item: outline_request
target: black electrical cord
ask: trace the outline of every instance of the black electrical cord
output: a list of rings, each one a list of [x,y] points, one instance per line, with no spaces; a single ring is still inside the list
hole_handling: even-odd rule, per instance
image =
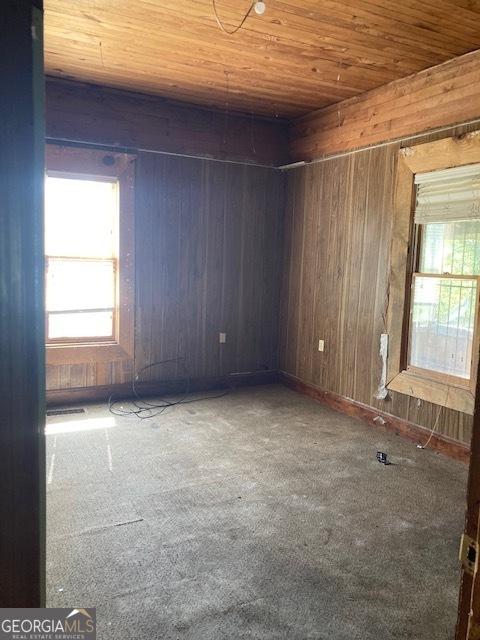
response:
[[[140,420],[153,418],[163,413],[166,409],[183,404],[188,404],[201,401],[220,398],[224,397],[230,392],[230,388],[219,394],[186,399],[190,391],[190,377],[183,358],[174,358],[152,363],[141,368],[132,381],[132,398],[127,400],[113,400],[113,394],[108,398],[108,407],[111,414],[118,416],[135,416]],[[144,372],[152,368],[173,362],[180,363],[184,374],[185,386],[184,390],[180,394],[180,399],[174,400],[169,400],[165,398],[160,398],[155,402],[149,402],[140,395],[137,389],[136,384]],[[124,408],[120,405],[126,402],[130,402],[133,408]]]
[[[256,3],[252,2],[247,12],[244,16],[241,21],[237,26],[232,29],[227,29],[222,22],[218,14],[216,4],[216,0],[212,0],[212,4],[215,17],[217,23],[220,28],[225,34],[229,35],[233,35],[239,31],[242,27],[251,13]]]

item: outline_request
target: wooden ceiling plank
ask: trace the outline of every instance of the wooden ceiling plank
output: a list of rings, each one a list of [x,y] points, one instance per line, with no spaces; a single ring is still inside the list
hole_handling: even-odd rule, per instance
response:
[[[478,14],[480,14],[480,0],[455,0],[455,4],[460,7],[466,9],[467,9],[471,12]]]
[[[225,101],[226,71],[228,75],[230,109],[288,117],[294,117],[356,96],[480,46],[479,14],[460,0],[426,0],[420,5],[414,0],[349,0],[349,4],[336,0],[271,0],[265,17],[251,15],[240,32],[232,37],[224,35],[215,23],[211,0],[173,0],[87,0],[45,0],[45,59],[47,72],[88,82],[149,92],[175,99],[187,99],[197,104],[222,106]],[[244,8],[241,0],[217,0],[220,14],[227,25],[237,24]]]
[[[465,38],[469,34],[476,34],[476,30],[475,23],[478,19],[478,14],[462,7],[457,4],[456,0],[422,0],[421,4],[412,0],[405,0],[403,6],[418,16],[420,7],[426,9],[427,16],[432,16],[434,23],[440,21],[451,29],[454,34],[458,28],[459,32],[458,35]]]
[[[212,42],[212,30],[219,29],[214,22],[209,24],[199,19],[202,14],[197,10],[188,12],[188,2],[182,9],[182,17],[179,18],[178,7],[173,11],[164,11],[157,22],[148,17],[144,9],[143,15],[141,5],[135,5],[137,14],[128,14],[128,18],[136,21],[136,28],[140,28],[143,20],[151,33],[153,23],[156,28],[155,33],[160,33],[163,29],[169,38],[179,37],[183,33],[190,31],[197,39],[203,34],[207,42]],[[280,43],[270,31],[276,26],[265,20],[262,24],[262,31],[252,30],[246,27],[242,28],[242,34],[233,38],[219,31],[216,41],[227,48],[235,47],[237,43],[245,49],[246,44],[254,46],[259,40],[265,41],[273,51]],[[355,29],[343,29],[336,40],[339,45],[349,45],[362,46],[358,39],[366,40],[366,46],[361,50],[362,55],[368,55],[380,49],[378,35],[371,36],[355,32]],[[318,25],[313,22],[310,29],[302,29],[301,24],[296,26],[295,37],[287,39],[289,44],[295,49],[307,45],[318,47],[323,35],[319,30]],[[415,50],[407,50],[405,46],[401,46],[396,52],[408,58],[409,54],[418,57],[418,52],[425,46],[424,41],[416,42]],[[113,14],[106,13],[102,23],[105,27],[112,22]],[[79,17],[79,10],[73,3],[68,9],[74,16]],[[331,25],[327,23],[325,27],[329,28],[328,42],[334,41]],[[386,41],[390,52],[394,52],[392,42]],[[120,25],[125,21],[126,15],[119,15]],[[423,60],[431,64],[434,60],[431,56]],[[458,43],[452,53],[458,53]],[[437,49],[433,52],[437,54],[442,50]],[[193,19],[190,23],[185,16]],[[103,0],[103,4],[108,4],[107,0]],[[269,23],[269,29],[264,28]],[[405,39],[405,29],[402,35]],[[301,33],[304,37],[300,38]]]
[[[300,10],[307,15],[312,13],[312,20],[327,20],[328,15],[335,16],[344,15],[346,25],[350,24],[350,29],[358,30],[364,24],[373,24],[374,28],[370,26],[372,35],[377,38],[379,33],[383,32],[385,37],[389,35],[399,37],[401,42],[407,44],[409,49],[414,42],[417,51],[433,51],[438,54],[447,51],[453,55],[458,53],[460,45],[458,37],[449,36],[450,30],[445,29],[445,33],[437,33],[431,30],[412,24],[402,19],[402,15],[395,9],[389,11],[385,8],[375,11],[375,3],[364,2],[357,0],[354,11],[350,11],[342,4],[338,10],[338,3],[333,1],[325,0],[322,4],[322,13],[309,11],[304,8]],[[462,45],[468,48],[478,46],[478,36],[475,42],[467,41]],[[364,23],[359,23],[359,16],[363,17]],[[287,11],[289,3],[282,3]],[[291,9],[297,13],[299,9]],[[408,26],[408,33],[404,28]],[[406,46],[405,53],[409,53]]]
[[[309,11],[300,6],[292,8],[291,13],[283,11],[291,21],[291,25],[282,30],[282,20],[274,17],[250,23],[244,28],[246,32],[250,31],[260,37],[266,37],[270,39],[279,33],[294,44],[300,42],[316,47],[323,37],[328,42],[335,38],[339,43],[365,47],[365,51],[372,53],[380,51],[386,46],[392,47],[392,43],[398,47],[398,52],[408,57],[408,55],[419,56],[422,50],[431,48],[435,54],[445,51],[445,38],[439,41],[439,46],[431,45],[425,41],[425,31],[421,31],[418,38],[414,40],[415,48],[411,48],[412,41],[409,37],[404,28],[396,30],[397,41],[377,30],[372,34],[358,30],[357,26],[352,19],[344,21],[343,25],[338,26],[327,16],[323,19],[315,12],[316,19],[308,18]],[[459,49],[458,39],[451,39],[451,53],[456,54]],[[290,6],[285,3],[277,2],[274,6]],[[431,33],[430,37],[435,38],[437,34]],[[198,17],[198,12],[191,15]],[[228,36],[221,34],[225,40]],[[384,40],[386,45],[381,46]],[[467,46],[473,46],[469,42]]]
[[[223,90],[226,83],[225,73],[228,72],[229,78],[233,85],[243,78],[245,86],[252,86],[252,77],[261,79],[266,89],[269,85],[275,92],[277,88],[277,81],[273,73],[274,69],[267,65],[262,73],[252,74],[251,68],[229,68],[220,62],[212,62],[202,59],[195,59],[172,63],[167,58],[162,57],[162,66],[181,70],[186,76],[190,75],[197,79],[199,69],[207,70],[216,75],[216,82]],[[343,72],[339,74],[342,81],[338,81],[338,71],[333,74],[320,71],[315,75],[315,84],[299,75],[291,70],[283,76],[284,87],[292,89],[296,91],[303,86],[308,87],[310,95],[314,97],[322,89],[326,96],[333,100],[344,99],[365,90],[365,84],[355,86],[353,82],[345,83],[350,74]],[[120,59],[117,63],[118,48],[111,52],[109,45],[102,45],[101,51],[98,43],[90,43],[90,48],[84,47],[82,42],[76,42],[70,36],[70,47],[71,53],[77,51],[77,59],[79,67],[85,65],[89,54],[99,65],[125,68]],[[130,43],[126,43],[121,51],[128,56],[132,70],[137,66],[145,65],[144,55],[138,55],[135,49],[130,49]],[[155,57],[148,47],[143,47],[150,58],[149,70],[156,74],[156,70],[152,67],[151,62]],[[48,61],[47,70],[52,71],[50,55],[54,55],[54,46],[51,51],[46,52]],[[215,80],[215,76],[211,76],[210,80]],[[58,36],[60,44],[62,36]]]
[[[347,78],[349,87],[365,91],[365,80],[369,77],[373,86],[377,85],[379,81],[384,82],[388,81],[396,75],[385,68],[371,69],[365,64],[358,65],[365,69],[367,73],[360,75],[353,69],[343,68],[333,61],[325,60],[320,63],[324,65],[321,70],[324,75],[329,74],[332,79],[337,78],[339,70],[342,71],[342,76]],[[283,66],[283,70],[288,69],[297,76],[303,76],[313,78],[315,82],[318,80],[317,69],[306,68],[305,59],[300,63],[288,56],[288,62]],[[49,64],[48,56],[61,46],[61,40],[55,46],[53,35],[60,38],[68,36],[70,42],[73,31],[61,29],[53,26],[46,49],[47,69]],[[262,67],[270,68],[278,74],[278,67],[274,67],[281,59],[278,55],[276,60],[264,60]],[[171,50],[168,44],[162,45],[151,43],[151,51],[170,52]],[[253,65],[258,64],[258,55],[251,54],[245,57],[245,63],[251,62]],[[98,37],[92,36],[89,43],[93,46],[99,46],[100,41]],[[232,55],[225,52],[225,58],[231,66]],[[142,49],[148,49],[148,40],[142,40]],[[135,39],[128,38],[129,46],[135,46]],[[358,87],[352,86],[353,78],[357,79]],[[148,57],[147,52],[142,50],[140,57]],[[191,42],[182,36],[182,43],[187,44]],[[343,83],[334,82],[331,87],[337,87]],[[240,55],[236,59],[240,61],[244,59],[239,51]],[[251,66],[252,72],[256,69]],[[124,37],[122,44],[126,41]],[[103,41],[101,45],[105,48]]]
[[[201,68],[205,84],[205,93],[215,90],[226,98],[227,79],[223,67],[203,61],[199,61],[194,64],[187,66],[163,62],[161,68],[153,76],[158,79],[171,77],[178,80],[178,74],[181,73],[185,87],[191,82],[195,85],[198,72]],[[320,88],[326,97],[332,100],[357,94],[360,92],[347,88],[343,89],[343,85],[318,81],[316,91],[312,91],[311,85],[303,82],[294,75],[284,77],[284,86],[290,88],[295,93],[296,99],[312,99],[312,104],[315,104],[315,94]],[[276,91],[276,82],[269,77],[268,73],[257,74],[252,81],[251,73],[247,70],[237,70],[229,73],[228,81],[239,80],[259,94],[268,95]],[[85,49],[82,44],[71,41],[72,50],[77,50],[79,60],[81,59],[83,68],[97,69],[96,73],[104,73],[105,69],[102,60],[107,61],[110,54],[108,48],[103,48],[101,54],[98,47],[90,49]],[[136,64],[137,60],[134,52],[129,52],[132,68],[137,76],[144,74],[146,78],[151,77],[150,72],[142,70],[142,61]],[[122,63],[108,63],[109,71],[121,72],[124,78]],[[234,98],[239,95],[238,89],[233,88],[228,91],[229,96]],[[68,72],[67,67],[63,70]]]
[[[463,18],[459,18],[458,22],[452,22],[452,13],[458,10],[452,1],[448,0],[449,11],[445,12],[439,9],[439,0],[431,4],[428,12],[423,9],[429,3],[425,0],[420,3],[407,0],[397,5],[394,10],[401,18],[404,25],[412,30],[412,17],[418,23],[426,25],[420,28],[424,30],[424,34],[441,34],[441,38],[445,38],[454,43],[473,48],[478,47],[478,29],[471,28],[472,22],[479,18],[474,14]],[[383,0],[363,0],[363,4],[377,7],[383,14],[392,12],[391,5]]]

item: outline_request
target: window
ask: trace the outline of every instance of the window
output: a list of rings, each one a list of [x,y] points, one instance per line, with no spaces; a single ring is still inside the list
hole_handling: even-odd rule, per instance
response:
[[[391,287],[388,314],[389,335],[388,388],[468,413],[473,413],[479,345],[480,247],[480,139],[473,134],[460,139],[446,139],[403,150],[399,163],[392,251]]]
[[[45,234],[46,328],[47,362],[58,364],[95,361],[110,361],[131,357],[133,350],[133,231],[132,219],[133,189],[133,159],[125,154],[109,154],[96,150],[55,147],[49,145],[47,149],[47,172],[45,186]]]
[[[95,341],[115,341],[115,331],[118,249],[118,180],[97,178],[86,178],[52,173],[46,177],[45,194],[46,303],[46,343],[81,343]]]
[[[413,274],[408,357],[408,368],[421,374],[427,372],[448,383],[469,387],[474,376],[472,363],[475,331],[477,319],[478,279],[480,272],[480,165],[449,169],[415,175],[416,195],[415,222],[415,260],[416,268]]]

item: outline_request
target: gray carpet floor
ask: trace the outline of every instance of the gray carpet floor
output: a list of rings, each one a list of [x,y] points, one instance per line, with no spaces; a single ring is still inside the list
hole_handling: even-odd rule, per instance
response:
[[[88,405],[85,414],[48,418],[47,437],[48,606],[97,607],[98,640],[236,640],[242,638],[304,640],[450,640],[453,636],[459,580],[457,552],[463,524],[467,467],[330,410],[279,385],[237,390],[223,398],[174,407],[156,418],[140,421],[134,417],[112,417],[105,406]],[[386,451],[394,464],[384,467],[375,460],[376,450]]]

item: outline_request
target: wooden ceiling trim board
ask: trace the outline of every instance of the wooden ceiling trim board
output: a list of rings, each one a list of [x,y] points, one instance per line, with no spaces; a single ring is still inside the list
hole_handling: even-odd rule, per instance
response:
[[[229,103],[232,110],[293,118],[332,104],[346,100],[480,46],[480,25],[475,12],[465,9],[463,0],[428,0],[419,7],[415,0],[351,0],[347,5],[337,0],[270,0],[265,16],[251,15],[236,36],[227,36],[219,30],[213,14],[211,0],[185,0],[181,3],[170,0],[89,0],[45,0],[45,57],[47,73],[93,83],[149,93],[209,106],[224,106],[225,69],[229,72]],[[218,0],[219,12],[226,24],[236,25],[243,14],[243,4],[236,0]]]
[[[292,161],[311,160],[331,154],[407,137],[441,127],[480,119],[480,50],[448,62],[409,78],[401,80],[362,96],[316,112],[293,123],[290,130]]]

